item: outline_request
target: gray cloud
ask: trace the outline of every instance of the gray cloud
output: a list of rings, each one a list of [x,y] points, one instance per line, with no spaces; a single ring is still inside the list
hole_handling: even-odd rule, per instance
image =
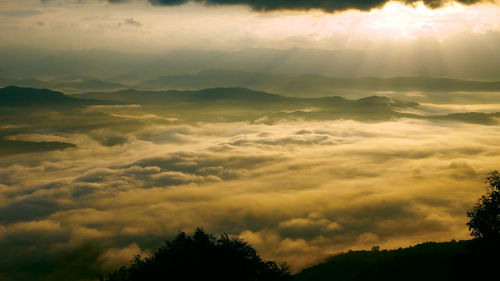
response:
[[[45,217],[57,211],[59,211],[64,208],[58,205],[54,200],[41,199],[37,198],[28,198],[28,199],[16,202],[4,208],[0,208],[0,223],[9,223],[21,221],[26,220],[32,220]]]
[[[185,4],[189,2],[196,2],[211,6],[240,5],[248,6],[254,10],[259,11],[292,10],[304,10],[319,9],[328,12],[334,12],[352,9],[366,11],[383,6],[391,0],[357,0],[353,1],[345,0],[276,0],[272,1],[262,0],[146,0],[153,5],[164,6],[175,6]],[[395,0],[409,5],[413,5],[418,2],[422,1],[427,7],[435,9],[443,6],[451,2],[457,2],[462,4],[469,5],[485,2],[492,2],[488,0]],[[130,0],[106,0],[110,3],[123,3],[130,2]],[[42,3],[50,2],[52,0],[41,0]]]
[[[209,5],[246,5],[257,11],[288,10],[301,10],[320,9],[327,12],[341,11],[351,9],[364,10],[364,11],[383,6],[389,0],[358,0],[354,1],[340,0],[277,0],[274,1],[260,0],[192,0],[193,2],[197,2]],[[191,0],[147,0],[154,5],[180,5],[188,2]],[[431,8],[438,8],[452,1],[446,0],[423,0],[424,4]],[[468,5],[483,2],[482,0],[454,0],[457,2]],[[403,0],[401,2],[411,5],[422,0]],[[110,0],[111,3],[123,2],[119,0]]]

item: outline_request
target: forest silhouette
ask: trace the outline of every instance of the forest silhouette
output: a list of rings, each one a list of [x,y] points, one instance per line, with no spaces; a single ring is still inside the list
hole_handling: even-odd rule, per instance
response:
[[[218,238],[205,233],[203,229],[197,228],[193,235],[189,236],[184,232],[180,232],[175,239],[168,241],[150,257],[143,258],[139,256],[135,256],[130,266],[121,268],[104,278],[100,281],[175,280],[190,280],[194,281],[213,280],[223,281],[227,280],[254,281],[258,280],[267,281],[282,281],[291,280],[291,275],[286,265],[278,266],[274,261],[264,261],[249,244],[237,238],[231,238],[224,233]]]
[[[333,256],[324,262],[303,270],[295,275],[291,275],[289,268],[284,264],[279,267],[274,261],[264,261],[252,246],[238,238],[230,238],[226,233],[217,238],[204,232],[202,228],[197,228],[192,237],[181,231],[175,239],[167,241],[150,257],[135,256],[130,265],[116,270],[106,277],[100,277],[101,281],[195,280],[283,281],[287,280],[302,281],[351,280],[448,280],[480,280],[490,278],[499,262],[500,244],[500,173],[493,170],[485,180],[489,185],[488,190],[466,214],[470,219],[467,225],[474,239],[462,241],[438,242],[428,242],[414,246],[392,250],[382,250],[376,245],[369,251],[351,251]]]

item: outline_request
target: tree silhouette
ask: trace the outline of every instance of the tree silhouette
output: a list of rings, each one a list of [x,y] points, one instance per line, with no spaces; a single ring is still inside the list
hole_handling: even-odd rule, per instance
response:
[[[105,278],[99,280],[104,281],[154,281],[158,280],[225,281],[284,281],[291,280],[291,275],[286,265],[277,266],[275,262],[269,261],[263,261],[253,248],[245,242],[237,238],[230,238],[225,233],[218,238],[207,234],[199,227],[191,237],[180,231],[175,239],[168,241],[150,257],[143,258],[139,256],[135,256],[129,267],[123,267],[110,274]]]
[[[486,181],[489,185],[489,189],[486,194],[483,195],[476,204],[466,215],[471,219],[467,224],[472,236],[479,238],[496,239],[500,238],[500,173],[497,171],[492,171],[486,179]]]

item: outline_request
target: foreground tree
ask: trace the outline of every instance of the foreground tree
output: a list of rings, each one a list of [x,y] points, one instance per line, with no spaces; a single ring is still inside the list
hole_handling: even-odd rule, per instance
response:
[[[273,261],[263,261],[253,248],[245,242],[237,238],[230,238],[226,235],[221,235],[219,239],[207,234],[199,227],[192,237],[181,231],[175,239],[168,241],[150,257],[144,258],[136,256],[129,267],[122,267],[100,281],[153,281],[160,280],[221,281],[237,280],[242,281],[285,281],[291,279],[291,275],[286,265],[277,266]]]
[[[478,239],[469,240],[463,253],[454,257],[454,268],[452,272],[451,280],[490,280],[492,275],[496,276],[495,270],[498,266],[500,247],[500,173],[497,171],[492,171],[486,179],[489,186],[486,194],[482,195],[474,207],[466,213],[470,219],[467,224],[472,236]]]
[[[486,181],[489,185],[487,193],[482,196],[476,204],[466,215],[471,219],[467,224],[471,233],[471,235],[477,238],[496,239],[500,238],[500,173],[497,171],[492,171],[486,179]]]

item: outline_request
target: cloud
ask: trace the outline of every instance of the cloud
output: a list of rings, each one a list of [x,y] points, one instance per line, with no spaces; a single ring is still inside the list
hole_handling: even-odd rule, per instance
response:
[[[307,218],[295,218],[288,220],[280,222],[278,226],[281,235],[285,237],[295,238],[299,238],[321,236],[330,236],[341,230],[342,226],[337,223],[321,217],[315,218],[313,213]]]
[[[153,5],[162,6],[173,6],[182,5],[191,2],[200,3],[209,6],[242,5],[247,6],[256,11],[296,10],[305,10],[318,9],[327,12],[332,12],[343,11],[352,9],[364,11],[368,11],[372,9],[382,7],[392,0],[303,0],[276,0],[272,1],[264,0],[180,0],[146,0]],[[442,7],[452,2],[457,2],[464,5],[470,5],[487,2],[493,2],[488,0],[394,0],[409,5],[414,5],[419,2],[423,2],[428,7],[434,9]],[[107,0],[107,2],[114,4],[131,2],[133,0]],[[48,3],[56,0],[41,0],[42,3]]]
[[[134,255],[139,255],[143,257],[149,256],[153,253],[147,251],[143,251],[137,244],[133,243],[123,248],[112,248],[107,250],[99,257],[99,261],[103,263],[103,267],[110,271],[111,271],[125,264],[127,264],[131,261],[131,257],[136,256]]]
[[[40,15],[44,13],[40,11],[33,9],[25,9],[23,10],[16,10],[0,11],[0,15],[6,16],[9,17],[30,17]]]
[[[25,280],[68,280],[62,275],[54,275],[58,267],[75,268],[72,280],[99,273],[127,262],[135,254],[146,254],[156,249],[165,239],[175,236],[178,229],[189,231],[200,225],[210,232],[240,235],[251,243],[265,258],[288,262],[297,270],[330,254],[351,249],[369,249],[374,245],[390,249],[429,240],[465,239],[467,235],[465,211],[483,191],[482,177],[500,162],[500,131],[498,125],[486,126],[453,122],[433,122],[403,119],[374,123],[366,123],[346,120],[328,121],[281,121],[270,124],[257,124],[248,122],[202,123],[191,124],[146,122],[131,127],[125,126],[136,118],[122,118],[116,123],[106,115],[88,116],[81,113],[72,115],[74,126],[67,123],[36,126],[36,133],[30,132],[30,127],[20,128],[16,135],[20,139],[43,140],[61,138],[79,144],[74,149],[33,154],[22,153],[6,156],[0,164],[0,245],[4,251],[0,256],[0,263],[9,265],[11,275],[27,264],[42,264],[47,270],[41,273],[34,268]],[[97,134],[102,139],[118,135],[128,140],[120,145],[109,146],[95,139]],[[116,108],[107,113],[118,113],[124,109]],[[7,123],[0,126],[15,127],[15,123]],[[14,252],[18,258],[9,261]]]
[[[257,11],[290,10],[301,10],[320,9],[326,12],[345,11],[343,10],[354,9],[366,11],[375,8],[381,7],[386,4],[389,0],[357,0],[353,1],[345,0],[279,0],[272,1],[262,0],[237,0],[233,1],[221,0],[193,0],[193,2],[202,3],[206,5],[246,5]],[[147,0],[154,5],[164,5],[168,6],[184,4],[190,1],[188,0]],[[438,8],[453,1],[445,0],[423,0],[424,4],[430,8]],[[454,0],[457,2],[467,5],[483,2],[482,0]],[[411,5],[422,0],[403,0],[401,2]],[[118,0],[111,0],[112,3],[123,2]]]

